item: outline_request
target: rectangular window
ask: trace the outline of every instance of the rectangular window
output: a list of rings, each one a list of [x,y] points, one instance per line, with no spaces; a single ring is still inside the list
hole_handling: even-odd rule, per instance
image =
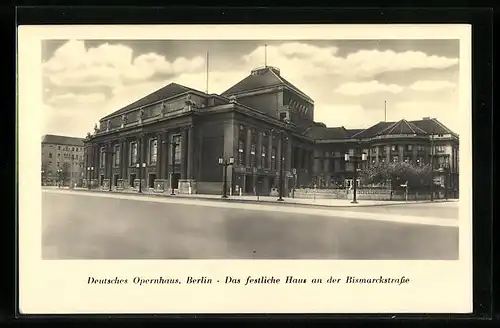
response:
[[[72,151],[75,151],[75,147],[72,147]]]
[[[52,158],[52,153],[49,153],[49,158]]]
[[[424,145],[418,145],[417,148],[418,151],[424,151],[425,149]]]
[[[157,162],[157,139],[152,139],[154,140],[150,140],[149,147],[149,162],[151,165],[155,165]]]
[[[244,163],[245,159],[244,145],[244,141],[240,139],[238,142],[238,165],[244,166],[242,165],[246,164]]]
[[[404,160],[405,163],[410,163],[410,157],[405,157]]]
[[[131,142],[130,145],[130,164],[133,165],[137,164],[137,163],[138,157],[137,159],[138,153],[138,146],[137,142]]]
[[[396,145],[391,145],[391,151],[396,151],[397,148]]]
[[[60,158],[60,154],[58,152],[57,157]]]
[[[179,135],[174,135],[176,136],[172,136],[172,140],[176,145],[175,149],[174,158],[175,164],[180,164],[181,162],[182,143],[183,142],[181,136]]]
[[[409,144],[411,145],[407,145],[407,149],[408,151],[412,151],[413,149],[413,145]]]
[[[72,160],[74,160],[75,159],[73,153],[71,156]]]
[[[105,165],[105,148],[103,147],[101,147],[100,152],[100,167],[104,167]]]
[[[120,165],[120,153],[121,149],[119,145],[115,145],[114,148],[114,167],[119,167]]]
[[[57,167],[60,167],[60,162],[57,162]],[[51,164],[50,161],[49,164]]]
[[[441,153],[445,151],[445,147],[441,145],[437,146],[436,147],[436,152]]]
[[[61,148],[62,147],[58,146],[58,150],[61,150]]]

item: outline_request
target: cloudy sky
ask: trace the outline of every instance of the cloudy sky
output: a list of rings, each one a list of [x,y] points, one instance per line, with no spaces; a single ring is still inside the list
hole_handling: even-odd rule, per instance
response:
[[[384,101],[387,101],[387,120],[407,119],[412,120],[428,116],[435,117],[456,131],[458,125],[458,78],[459,40],[408,40],[274,41],[170,41],[56,40],[46,40],[42,47],[44,119],[43,133],[84,136],[100,118],[154,91],[171,82],[175,82],[202,91],[206,90],[206,53],[209,52],[209,93],[221,93],[248,75],[252,68],[263,66],[265,62],[264,44],[267,44],[267,64],[278,67],[283,76],[315,100],[315,120],[331,126],[344,126],[348,128],[364,128],[384,119]]]

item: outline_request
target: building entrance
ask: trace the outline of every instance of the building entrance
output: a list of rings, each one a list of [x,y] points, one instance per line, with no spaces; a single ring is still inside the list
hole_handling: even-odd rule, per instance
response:
[[[156,175],[155,173],[151,173],[150,175],[149,173],[148,180],[148,187],[150,188],[154,188],[154,182],[156,179]]]
[[[118,174],[115,174],[113,177],[113,186],[117,187],[118,183]]]
[[[136,178],[136,174],[135,173],[131,173],[129,176],[129,186],[133,186],[132,187],[134,186],[134,182]]]

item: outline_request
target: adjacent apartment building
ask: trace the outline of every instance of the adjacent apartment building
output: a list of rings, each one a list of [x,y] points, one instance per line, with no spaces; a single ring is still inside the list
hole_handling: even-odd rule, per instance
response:
[[[432,117],[416,121],[381,122],[363,129],[347,129],[343,127],[327,127],[324,123],[314,121],[314,100],[285,79],[278,68],[267,66],[252,70],[248,76],[221,94],[208,94],[176,83],[172,83],[102,118],[85,140],[85,154],[86,180],[107,188],[137,188],[139,181],[144,189],[165,193],[172,187],[180,192],[220,193],[225,170],[219,163],[232,158],[235,163],[227,168],[227,186],[233,191],[241,190],[243,194],[265,194],[278,187],[281,173],[284,177],[285,196],[293,187],[314,185],[324,188],[352,183],[354,165],[344,160],[344,153],[368,153],[368,160],[359,165],[371,165],[378,161],[410,161],[418,166],[432,162],[446,185],[458,193],[458,135]]]
[[[84,173],[84,139],[80,138],[48,134],[43,136],[41,144],[42,162],[41,173],[42,185],[55,185],[59,183],[65,185],[76,184],[81,186]]]

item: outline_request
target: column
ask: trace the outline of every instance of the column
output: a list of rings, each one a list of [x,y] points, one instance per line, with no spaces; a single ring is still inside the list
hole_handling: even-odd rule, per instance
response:
[[[413,144],[412,147],[412,162],[413,164],[417,164],[417,157],[418,155],[417,150],[418,152],[417,147],[418,149],[417,145]]]
[[[398,155],[399,159],[397,159],[401,162],[404,161],[404,147],[406,146],[402,145],[398,145]]]
[[[181,175],[181,179],[186,179],[186,177],[187,171],[186,173],[187,165],[187,146],[186,144],[188,140],[187,139],[187,129],[182,129],[182,133],[181,152],[181,166],[180,170]]]
[[[162,133],[157,133],[157,149],[156,168],[156,178],[160,180],[162,167],[162,162],[161,157],[163,153],[162,140],[163,142]]]
[[[284,139],[284,135],[281,134],[284,132],[280,132],[277,136],[278,141],[277,145],[276,158],[276,168],[279,173],[281,169],[282,160],[283,155],[284,157],[283,151],[282,153]]]
[[[386,163],[390,163],[391,161],[391,146],[384,146],[386,150]]]
[[[285,161],[285,170],[290,171],[291,171],[292,165],[292,141],[291,136],[288,136],[287,140],[286,141],[286,151],[285,156],[286,154]]]
[[[376,153],[375,151],[376,158],[375,160],[377,164],[379,162],[380,148],[379,146],[376,146]]]
[[[267,167],[271,168],[272,157],[273,141],[273,131],[271,131],[269,132],[268,143],[268,154],[266,154],[268,163]]]
[[[187,146],[187,178],[190,179],[194,179],[194,156],[195,158],[194,149],[194,129],[193,125],[190,125],[187,130],[188,145]]]
[[[325,155],[325,159],[323,165],[323,172],[325,173],[329,173],[329,171],[330,159],[328,155]]]
[[[128,147],[128,140],[123,138],[122,142],[122,146],[120,151],[121,161],[121,168],[122,174],[121,178],[124,179],[128,179],[128,168],[129,164]]]
[[[266,159],[262,157],[262,145],[263,139],[262,132],[258,132],[258,136],[257,143],[256,151],[257,167],[261,168],[265,166],[263,162]]]
[[[245,149],[245,165],[246,167],[250,167],[250,160],[251,156],[250,152],[251,148],[251,142],[252,132],[250,128],[248,128],[247,133]]]
[[[168,135],[168,131],[164,131],[162,134],[162,141],[161,148],[162,146],[161,157],[161,179],[166,179],[168,174],[168,168],[170,164],[169,147],[170,139],[169,141]]]

